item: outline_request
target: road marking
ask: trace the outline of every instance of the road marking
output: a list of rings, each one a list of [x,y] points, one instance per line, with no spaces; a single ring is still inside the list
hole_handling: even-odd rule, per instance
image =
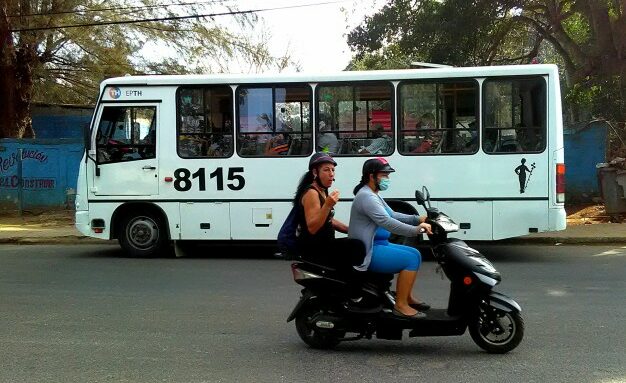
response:
[[[568,295],[568,294],[566,291],[562,290],[555,290],[549,289],[548,288],[547,293],[549,296],[562,297]]]
[[[626,247],[622,247],[619,249],[614,249],[606,251],[605,252],[593,255],[594,257],[609,256],[625,256],[626,254]]]

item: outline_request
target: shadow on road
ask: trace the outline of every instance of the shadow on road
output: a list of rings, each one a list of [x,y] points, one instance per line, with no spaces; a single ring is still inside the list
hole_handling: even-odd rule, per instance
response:
[[[276,254],[277,252],[275,244],[259,242],[251,243],[235,243],[231,242],[217,243],[211,243],[191,241],[185,241],[185,243],[179,245],[178,252],[186,259],[279,259]],[[75,257],[82,258],[88,257],[99,258],[118,258],[122,259],[126,258],[130,259],[135,258],[128,255],[118,246],[94,246],[92,250],[75,255]],[[176,252],[173,244],[170,248],[158,256],[147,258],[148,259],[172,259],[176,258]]]

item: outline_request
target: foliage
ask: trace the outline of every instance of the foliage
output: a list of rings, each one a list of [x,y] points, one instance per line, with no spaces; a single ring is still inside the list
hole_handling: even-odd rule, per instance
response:
[[[575,120],[589,118],[591,114],[621,121],[626,120],[625,100],[626,88],[622,78],[626,71],[626,10],[624,1],[598,0],[469,0],[392,0],[377,13],[365,19],[362,24],[348,34],[348,43],[356,53],[350,68],[365,69],[379,69],[381,60],[399,57],[404,59],[388,59],[387,67],[403,68],[407,60],[425,61],[460,66],[508,64],[524,64],[537,60],[541,62],[558,62],[564,69],[564,80],[571,118]]]
[[[217,17],[203,17],[134,23],[138,20],[174,18],[187,15],[197,15],[235,11],[225,1],[202,2],[187,2],[167,5],[150,0],[139,0],[128,2],[121,0],[0,0],[0,39],[4,42],[0,49],[1,74],[16,81],[0,80],[0,91],[13,99],[3,110],[16,117],[11,126],[0,127],[0,136],[21,136],[28,132],[29,120],[27,111],[31,100],[58,103],[93,103],[97,95],[99,83],[105,78],[130,74],[172,74],[218,72],[229,71],[233,65],[244,71],[256,71],[269,68],[282,69],[291,64],[288,56],[277,58],[271,56],[266,48],[267,36],[252,37],[252,32],[259,21],[256,16],[248,14]],[[96,25],[110,22],[119,24],[107,25]]]

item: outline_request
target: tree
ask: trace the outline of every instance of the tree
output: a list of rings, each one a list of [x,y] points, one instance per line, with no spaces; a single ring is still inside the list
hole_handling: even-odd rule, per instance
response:
[[[386,58],[390,52],[401,51],[405,56],[404,63],[413,60],[434,62],[460,66],[517,63],[528,63],[551,51],[556,52],[564,69],[568,100],[574,105],[583,106],[595,114],[618,121],[626,120],[626,86],[623,79],[626,72],[626,0],[621,0],[448,0],[392,0],[376,14],[368,18],[348,35],[348,43],[356,53],[352,67],[371,61],[377,67],[375,57]]]
[[[105,78],[130,74],[172,74],[228,71],[228,65],[237,65],[240,69],[254,71],[270,67],[281,69],[291,64],[289,57],[273,58],[266,48],[266,35],[253,39],[250,33],[258,22],[256,15],[238,14],[222,17],[176,18],[181,16],[236,12],[219,1],[181,3],[165,5],[149,0],[141,0],[127,4],[122,0],[0,0],[0,93],[2,97],[0,104],[0,137],[34,137],[30,116],[30,105],[33,100],[62,103],[93,103],[97,95],[99,83]],[[234,21],[239,32],[231,32],[224,18]],[[159,19],[151,22],[135,22],[146,19]],[[153,51],[151,59],[143,54]]]

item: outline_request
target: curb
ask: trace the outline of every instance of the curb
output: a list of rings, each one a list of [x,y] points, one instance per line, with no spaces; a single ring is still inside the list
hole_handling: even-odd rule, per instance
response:
[[[74,244],[117,244],[117,241],[106,240],[93,238],[82,236],[62,236],[60,237],[43,237],[39,238],[33,237],[16,237],[0,238],[0,244],[27,245],[37,245]]]

